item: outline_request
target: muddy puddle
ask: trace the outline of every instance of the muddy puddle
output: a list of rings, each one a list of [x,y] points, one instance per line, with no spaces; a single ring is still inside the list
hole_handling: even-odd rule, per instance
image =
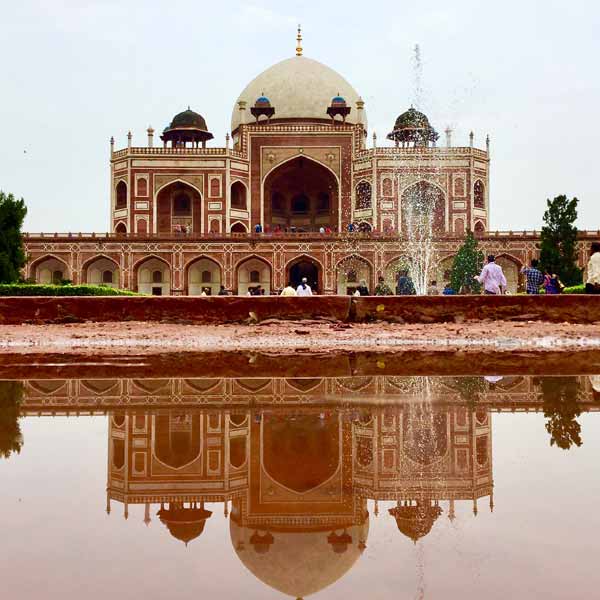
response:
[[[485,365],[488,359],[468,357],[473,373],[449,370],[459,362],[437,363],[408,356],[343,354],[309,357],[284,358],[241,354],[233,363],[216,354],[200,366],[181,362],[191,376],[180,376],[171,360],[157,361],[147,377],[143,358],[66,364],[63,360],[5,366],[0,387],[0,524],[4,552],[2,586],[7,598],[106,598],[107,594],[148,599],[193,597],[269,599],[290,598],[587,598],[600,584],[596,560],[599,549],[600,377],[593,372],[596,356],[589,355],[568,361],[530,361],[517,374],[513,363]],[[573,371],[585,364],[586,374]]]

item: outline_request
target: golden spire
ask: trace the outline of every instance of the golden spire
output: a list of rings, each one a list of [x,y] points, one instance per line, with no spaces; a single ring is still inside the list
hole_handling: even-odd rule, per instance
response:
[[[299,23],[297,31],[297,39],[296,56],[302,56],[303,51],[302,44],[302,39],[301,26]]]

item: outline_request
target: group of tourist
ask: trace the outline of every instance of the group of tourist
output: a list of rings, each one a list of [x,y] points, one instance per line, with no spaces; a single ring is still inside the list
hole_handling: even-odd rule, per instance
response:
[[[529,267],[523,267],[520,272],[525,275],[526,281],[526,294],[539,294],[542,288],[546,294],[560,294],[565,286],[561,281],[557,274],[546,271],[544,273],[538,268],[539,264],[539,260],[532,259]]]
[[[190,235],[192,232],[192,228],[190,224],[174,224],[173,228],[173,232],[177,235]]]
[[[523,267],[520,272],[525,276],[526,284],[526,293],[532,295],[543,293],[551,295],[560,294],[565,287],[556,273],[540,270],[538,259],[532,259],[529,267]],[[474,276],[474,280],[481,284],[485,295],[498,295],[505,294],[507,289],[507,281],[501,266],[497,264],[494,255],[488,255],[486,264],[479,275]],[[390,287],[383,276],[379,276],[374,292],[374,296],[411,295],[416,295],[415,285],[409,274],[408,270],[401,270],[398,274],[395,291]],[[587,275],[585,289],[585,294],[600,294],[600,243],[593,243],[591,247],[591,254],[587,267]],[[280,293],[281,296],[311,296],[315,293],[309,284],[307,278],[303,277],[300,284],[296,287],[290,281]],[[454,290],[448,281],[440,293],[436,280],[432,280],[427,291],[427,295],[454,295],[458,293],[470,293],[468,286],[464,286],[459,290]],[[369,296],[370,292],[366,280],[362,279],[355,288],[350,288],[350,293],[355,296]],[[247,296],[264,296],[267,292],[259,285],[248,289]],[[230,295],[222,284],[217,295]],[[203,288],[201,295],[206,296],[211,294],[210,288]]]

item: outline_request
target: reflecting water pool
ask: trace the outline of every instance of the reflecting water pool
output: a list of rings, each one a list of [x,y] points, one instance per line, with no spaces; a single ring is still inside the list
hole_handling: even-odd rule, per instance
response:
[[[600,585],[598,568],[599,536],[600,378],[594,376],[380,377],[133,379],[46,379],[0,382],[0,528],[3,548],[2,589],[5,598],[133,597],[138,598],[377,598],[589,598]]]

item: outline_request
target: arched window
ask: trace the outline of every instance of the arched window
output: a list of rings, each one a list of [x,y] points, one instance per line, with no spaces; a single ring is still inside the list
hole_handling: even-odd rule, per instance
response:
[[[204,283],[211,283],[212,281],[212,275],[211,271],[207,270],[203,270],[201,274],[201,282]]]
[[[127,208],[127,186],[124,181],[120,181],[116,187],[116,204],[115,208],[118,209]]]
[[[125,234],[127,233],[127,229],[124,223],[120,222],[122,223],[118,223],[115,229],[115,232],[118,234]]]
[[[475,232],[484,232],[485,230],[485,226],[483,222],[481,221],[477,221],[475,224],[474,228]]]
[[[234,182],[231,188],[231,207],[236,209],[243,210],[247,210],[246,199],[246,188],[240,181]]]
[[[230,231],[233,233],[247,233],[247,229],[243,223],[238,222],[233,224],[232,225]]]
[[[260,272],[257,270],[251,270],[249,274],[249,278],[251,283],[260,283]]]
[[[137,229],[138,233],[142,233],[143,234],[147,233],[147,223],[146,219],[141,219],[137,221]]]
[[[163,276],[162,275],[162,271],[158,270],[154,270],[152,273],[152,282],[155,283],[162,283]]]
[[[479,208],[485,208],[485,190],[484,185],[480,180],[476,180],[474,187],[474,207]]]
[[[309,199],[305,194],[301,194],[296,196],[292,199],[292,212],[297,214],[300,213],[308,213],[310,204]]]
[[[346,279],[347,279],[347,282],[352,283],[356,283],[358,277],[356,271],[352,270],[348,271]]]
[[[211,178],[210,181],[210,197],[219,197],[221,196],[220,183],[220,179],[218,178]]]
[[[220,231],[220,223],[218,220],[214,219],[210,221],[210,232],[213,233],[219,233]]]
[[[102,273],[102,283],[108,284],[112,284],[113,282],[113,272],[110,270],[104,270]]]
[[[383,221],[383,229],[384,233],[389,233],[393,232],[393,224],[391,219],[386,217]]]
[[[52,273],[52,283],[55,284],[59,284],[62,282],[63,278],[63,272],[60,270],[54,270]]]
[[[318,194],[318,212],[328,212],[330,208],[330,197],[328,193],[322,192]]]
[[[365,181],[361,181],[356,187],[356,209],[359,210],[367,209],[371,208],[371,196],[372,198],[371,184]]]
[[[382,182],[382,195],[384,196],[388,196],[388,197],[393,195],[393,189],[392,180],[389,178],[384,178]]]
[[[173,214],[176,216],[191,216],[191,199],[187,194],[183,193],[179,193],[174,197],[173,202]]]
[[[137,180],[137,195],[140,196],[147,196],[148,194],[148,183],[146,179],[142,178]]]
[[[455,220],[454,225],[454,230],[456,233],[463,234],[465,229],[464,219],[459,218]]]

